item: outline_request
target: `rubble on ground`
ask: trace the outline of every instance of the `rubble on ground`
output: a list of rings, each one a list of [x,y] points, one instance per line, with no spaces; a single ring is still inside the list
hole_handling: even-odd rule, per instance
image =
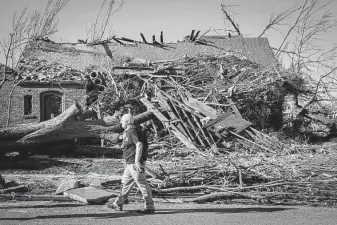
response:
[[[66,191],[73,189],[79,188],[84,186],[81,182],[75,179],[70,177],[71,178],[67,178],[63,179],[55,192],[55,195],[60,195],[64,193]]]
[[[100,204],[105,203],[109,199],[117,195],[113,194],[115,193],[107,192],[108,191],[98,189],[90,186],[91,187],[86,187],[75,189],[69,190],[64,192],[64,196],[68,197],[74,200],[82,202],[88,204]]]

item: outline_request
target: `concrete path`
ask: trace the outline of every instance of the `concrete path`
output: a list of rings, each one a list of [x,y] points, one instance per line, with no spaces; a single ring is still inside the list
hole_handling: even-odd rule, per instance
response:
[[[194,204],[182,204],[156,203],[156,213],[151,215],[146,215],[138,214],[135,210],[143,206],[139,203],[131,203],[125,206],[126,211],[120,212],[114,212],[104,205],[85,205],[77,203],[28,202],[21,202],[11,203],[7,202],[5,203],[0,203],[0,225],[22,224],[27,225],[60,225],[64,224],[69,225],[84,225],[88,224],[101,225],[121,224],[122,225],[135,224],[156,225],[154,224],[167,225],[185,224],[190,225],[198,224],[213,225],[237,224],[246,225],[292,225],[296,224],[311,225],[332,225],[337,224],[337,208],[290,207],[239,205]]]

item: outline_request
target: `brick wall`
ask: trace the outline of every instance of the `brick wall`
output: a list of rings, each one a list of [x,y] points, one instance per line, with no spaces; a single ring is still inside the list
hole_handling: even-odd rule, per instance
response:
[[[12,97],[12,102],[10,114],[10,126],[20,124],[40,122],[40,95],[45,92],[52,91],[56,91],[62,93],[62,99],[64,110],[68,108],[73,104],[75,100],[81,100],[85,95],[85,89],[66,88],[44,87],[26,87],[16,86],[13,92]],[[7,82],[0,90],[0,127],[5,127],[7,119],[8,97],[11,89],[14,83]],[[32,95],[32,111],[30,115],[24,115],[24,95]]]

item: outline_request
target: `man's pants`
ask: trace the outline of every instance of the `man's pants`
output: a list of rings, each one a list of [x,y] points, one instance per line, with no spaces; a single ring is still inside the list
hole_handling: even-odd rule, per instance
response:
[[[122,206],[123,205],[135,183],[136,183],[138,187],[142,194],[143,198],[145,201],[145,209],[154,209],[154,204],[152,198],[152,192],[150,187],[147,182],[145,172],[140,173],[136,171],[135,166],[135,164],[129,164],[131,165],[126,165],[122,178],[122,189],[120,195],[116,198],[115,203],[120,206]]]

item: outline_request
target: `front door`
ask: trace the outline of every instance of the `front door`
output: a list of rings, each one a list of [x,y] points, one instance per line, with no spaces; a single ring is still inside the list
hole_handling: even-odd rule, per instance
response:
[[[41,94],[41,117],[40,122],[45,121],[53,118],[61,114],[62,112],[62,93],[56,92],[46,92]]]

